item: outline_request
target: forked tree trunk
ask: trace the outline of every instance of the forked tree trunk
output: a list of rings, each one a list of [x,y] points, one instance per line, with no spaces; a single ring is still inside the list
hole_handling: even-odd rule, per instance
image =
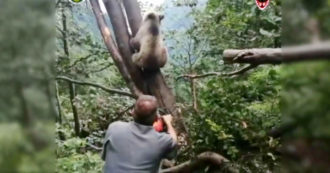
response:
[[[167,85],[162,75],[160,70],[152,73],[143,72],[133,63],[131,58],[134,51],[130,48],[129,41],[136,33],[142,22],[141,12],[137,0],[123,0],[123,4],[121,0],[104,0],[104,3],[110,18],[110,20],[114,30],[116,44],[113,40],[109,27],[107,26],[99,5],[98,0],[90,0],[90,2],[97,20],[98,24],[100,30],[106,45],[121,74],[125,80],[132,93],[136,95],[145,94],[154,95],[158,100],[160,106],[165,112],[174,115],[176,127],[179,132],[186,132],[186,130],[181,117],[176,106],[175,96]],[[130,35],[129,30],[131,31],[132,35]]]

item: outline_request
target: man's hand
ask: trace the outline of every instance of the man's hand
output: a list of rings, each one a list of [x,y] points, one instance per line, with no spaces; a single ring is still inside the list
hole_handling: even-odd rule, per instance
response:
[[[165,115],[162,116],[162,117],[164,121],[166,124],[166,125],[170,124],[170,126],[173,120],[173,116],[169,114]]]
[[[166,124],[167,128],[167,131],[170,135],[176,144],[177,142],[177,135],[175,130],[172,125],[173,118],[172,115],[169,114],[167,115],[162,116],[163,119],[165,124]]]

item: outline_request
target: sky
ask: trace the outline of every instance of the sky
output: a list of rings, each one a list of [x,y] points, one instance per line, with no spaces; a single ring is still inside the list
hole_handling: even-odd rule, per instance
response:
[[[163,4],[165,0],[137,0],[144,3],[150,3],[154,5],[158,6]]]
[[[138,0],[139,2],[151,4],[154,6],[159,6],[163,4],[165,0]],[[106,10],[103,2],[101,1],[103,0],[99,0],[100,8],[101,6],[101,11],[104,13],[106,13]]]

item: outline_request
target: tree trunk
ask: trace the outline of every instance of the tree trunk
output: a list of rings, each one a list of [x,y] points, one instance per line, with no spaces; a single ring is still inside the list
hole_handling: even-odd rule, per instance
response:
[[[25,127],[30,128],[32,123],[31,116],[27,101],[26,100],[24,92],[24,89],[21,83],[18,83],[17,86],[17,92],[20,102],[22,113],[21,122],[24,128]]]
[[[74,103],[75,95],[75,85],[73,83],[69,82],[70,96],[70,101],[73,113],[74,121],[74,128],[76,136],[80,136],[80,123],[77,109]]]
[[[65,58],[69,58],[69,51],[67,37],[67,21],[65,13],[64,7],[61,8],[62,16],[62,32],[63,30],[62,35],[63,33],[62,38],[64,50],[64,54],[68,57]]]
[[[176,129],[180,132],[186,132],[185,127],[176,106],[175,97],[170,88],[166,84],[160,70],[150,73],[143,72],[133,63],[131,58],[133,53],[133,51],[130,46],[129,41],[132,36],[129,32],[129,29],[133,35],[137,32],[142,20],[140,9],[136,0],[124,0],[123,4],[118,0],[104,0],[105,6],[107,10],[114,30],[116,42],[118,47],[116,47],[112,40],[110,31],[104,20],[97,0],[90,0],[91,4],[104,40],[115,62],[117,61],[117,66],[123,77],[128,76],[125,81],[139,92],[133,93],[137,95],[144,94],[154,95],[157,99],[161,108],[165,110],[165,112],[172,114],[175,118]],[[128,74],[122,71],[128,70]],[[119,56],[121,61],[116,60]]]
[[[58,112],[57,117],[57,122],[60,124],[62,124],[62,110],[60,100],[59,93],[58,84],[56,80],[55,82],[55,86],[56,98],[58,111],[56,112]]]

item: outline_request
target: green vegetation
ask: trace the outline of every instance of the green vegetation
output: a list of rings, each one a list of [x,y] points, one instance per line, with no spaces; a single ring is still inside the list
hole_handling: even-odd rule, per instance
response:
[[[261,65],[243,74],[231,76],[219,75],[208,75],[198,78],[190,76],[214,73],[226,74],[241,69],[245,65],[237,64],[224,64],[222,54],[225,49],[268,48],[277,48],[283,45],[309,42],[313,36],[310,30],[298,31],[311,21],[319,21],[318,27],[321,39],[326,39],[330,32],[329,22],[323,22],[330,18],[330,0],[315,1],[297,0],[288,2],[273,0],[265,11],[260,11],[254,1],[196,0],[169,0],[160,8],[166,14],[162,28],[170,55],[170,59],[162,72],[167,83],[173,90],[185,124],[188,130],[189,140],[181,147],[175,160],[176,165],[193,158],[202,152],[209,151],[218,153],[230,160],[220,171],[236,170],[249,173],[280,172],[324,172],[328,167],[330,139],[330,73],[329,62],[309,62],[275,65]],[[87,82],[122,91],[130,92],[121,76],[102,40],[95,18],[88,0],[83,3],[73,3],[68,0],[51,1],[28,0],[23,3],[18,0],[2,0],[0,4],[0,97],[0,172],[20,172],[25,173],[51,172],[54,168],[59,173],[100,173],[104,164],[100,156],[105,130],[112,121],[131,121],[129,112],[134,102],[132,98],[118,94],[113,94],[103,88],[80,84]],[[214,166],[208,166],[194,172],[218,172]],[[53,79],[55,75],[68,78],[73,80]],[[143,2],[142,11],[150,7],[149,3]],[[54,5],[56,7],[54,24],[52,14]],[[279,137],[271,135],[274,131],[280,133]],[[289,157],[298,158],[295,162]],[[56,116],[56,125],[52,121]],[[56,153],[56,160],[51,156]],[[280,8],[284,4],[284,11]]]
[[[254,1],[228,1],[208,0],[205,7],[196,1],[175,1],[174,6],[191,9],[188,15],[192,21],[186,29],[169,27],[164,31],[171,56],[170,62],[164,70],[168,83],[172,86],[183,114],[185,122],[189,130],[190,144],[179,151],[177,159],[177,164],[192,158],[203,151],[213,151],[221,154],[232,162],[223,169],[230,167],[243,172],[274,172],[283,170],[280,164],[281,156],[277,150],[283,145],[281,139],[268,136],[271,130],[286,124],[295,124],[295,128],[283,137],[324,137],[329,136],[329,112],[327,108],[329,104],[329,73],[328,64],[320,63],[306,63],[294,65],[270,66],[261,66],[245,74],[230,77],[216,76],[194,79],[181,76],[183,74],[202,74],[212,72],[227,73],[242,68],[242,65],[229,65],[222,63],[222,50],[233,48],[254,48],[265,47],[272,48],[281,47],[281,26],[282,20],[281,1],[273,0],[266,11],[260,11],[256,6]],[[119,95],[111,95],[102,90],[86,86],[75,85],[75,95],[72,107],[67,81],[58,81],[59,86],[58,90],[62,116],[62,122],[57,122],[57,172],[101,172],[103,163],[99,156],[100,151],[94,146],[101,147],[103,136],[108,124],[117,120],[129,121],[130,117],[127,112],[128,108],[133,104],[133,100]],[[91,21],[95,25],[91,9],[87,6],[79,7],[80,12],[74,12],[78,7],[69,4],[61,3],[57,11],[57,25],[60,30],[57,41],[58,51],[57,68],[58,74],[68,76],[78,80],[94,82],[109,87],[129,91],[125,85],[98,35],[98,31],[92,26],[84,28],[86,21]],[[77,109],[81,130],[79,135],[74,130],[74,117],[72,109]],[[64,22],[67,22],[67,36],[63,35]],[[166,6],[162,9],[171,14],[171,5]],[[202,169],[207,173],[212,168]],[[63,45],[65,38],[69,46]],[[88,31],[92,28],[93,32]]]

